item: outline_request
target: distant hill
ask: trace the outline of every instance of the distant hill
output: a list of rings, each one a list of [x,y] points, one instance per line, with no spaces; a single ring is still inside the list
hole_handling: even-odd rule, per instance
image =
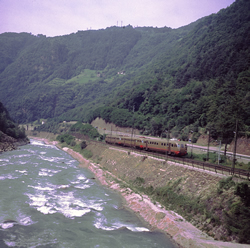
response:
[[[81,120],[90,122],[96,118],[100,117],[119,126],[128,127],[133,126],[143,132],[155,135],[160,135],[167,130],[171,130],[172,134],[181,135],[184,140],[191,131],[197,134],[200,128],[208,128],[213,138],[232,139],[237,119],[239,124],[238,129],[242,132],[249,132],[250,120],[250,50],[250,2],[246,0],[236,0],[231,6],[207,17],[202,18],[186,26],[177,29],[144,27],[134,28],[130,26],[122,27],[112,27],[100,30],[80,31],[67,35],[50,38],[43,35],[35,35],[24,33],[5,33],[0,35],[0,99],[8,109],[13,118],[21,123],[26,123],[42,118],[49,119],[57,122],[65,120]]]

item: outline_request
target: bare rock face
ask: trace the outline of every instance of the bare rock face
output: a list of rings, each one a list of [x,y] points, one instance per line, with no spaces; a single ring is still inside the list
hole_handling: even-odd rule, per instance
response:
[[[15,150],[17,148],[15,144],[17,141],[17,140],[11,137],[0,131],[0,152]]]
[[[0,132],[0,153],[2,152],[9,151],[17,149],[17,146],[24,145],[30,142],[28,141],[30,140],[26,139],[18,140],[14,138],[7,135],[1,131]]]

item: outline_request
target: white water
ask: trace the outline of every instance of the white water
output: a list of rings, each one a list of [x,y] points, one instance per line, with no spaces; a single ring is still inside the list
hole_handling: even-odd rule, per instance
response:
[[[15,151],[0,154],[0,247],[72,247],[138,247],[175,247],[165,235],[159,232],[152,232],[132,213],[122,208],[122,199],[114,192],[100,185],[93,179],[93,175],[88,171],[78,167],[78,162],[73,159],[68,154],[54,146],[46,145],[41,142],[32,140],[30,145],[26,145]]]

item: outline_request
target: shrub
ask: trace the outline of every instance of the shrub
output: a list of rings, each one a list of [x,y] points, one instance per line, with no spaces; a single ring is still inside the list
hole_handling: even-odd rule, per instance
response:
[[[56,139],[60,142],[62,143],[66,142],[68,146],[69,145],[70,145],[72,141],[76,140],[74,139],[76,138],[69,134],[61,134],[63,135],[58,135]]]
[[[236,187],[235,194],[241,197],[242,203],[243,201],[246,206],[250,206],[250,191],[249,187],[247,183],[242,182],[242,183],[237,184]]]
[[[76,143],[73,139],[70,144],[70,146],[75,146],[76,144]]]
[[[82,151],[83,156],[87,159],[91,158],[93,155],[91,151],[86,149]]]
[[[92,139],[98,138],[100,135],[96,129],[92,125],[88,124],[84,124],[80,122],[75,123],[77,124],[72,125],[72,128],[71,126],[70,131],[84,133],[82,134],[86,135]]]
[[[138,186],[140,186],[145,183],[145,179],[140,177],[136,177],[135,181],[134,179],[134,184]]]
[[[83,149],[87,147],[87,145],[86,141],[83,140],[80,145],[81,147],[81,149]]]
[[[227,190],[233,186],[235,185],[235,183],[232,179],[232,177],[228,177],[228,178],[220,180],[219,183],[218,189],[219,188],[221,190],[225,189],[226,190]]]
[[[196,132],[194,133],[193,134],[191,140],[192,143],[196,143],[200,135],[200,133]]]

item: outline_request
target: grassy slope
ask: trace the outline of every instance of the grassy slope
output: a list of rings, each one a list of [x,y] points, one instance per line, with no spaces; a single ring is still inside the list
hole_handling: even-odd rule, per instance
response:
[[[240,198],[234,194],[234,182],[230,184],[231,181],[229,179],[229,188],[222,186],[221,182],[226,180],[226,175],[219,176],[213,173],[196,170],[169,162],[162,161],[149,158],[144,159],[140,156],[129,155],[126,153],[114,150],[106,149],[102,146],[91,144],[86,148],[91,150],[93,155],[92,159],[96,162],[99,162],[102,168],[107,170],[127,183],[126,187],[131,187],[134,191],[149,195],[153,200],[158,201],[168,209],[177,212],[201,230],[218,240],[231,241],[239,241],[239,235],[231,231],[229,221],[225,218],[225,213],[232,214],[232,206],[239,204]]]

